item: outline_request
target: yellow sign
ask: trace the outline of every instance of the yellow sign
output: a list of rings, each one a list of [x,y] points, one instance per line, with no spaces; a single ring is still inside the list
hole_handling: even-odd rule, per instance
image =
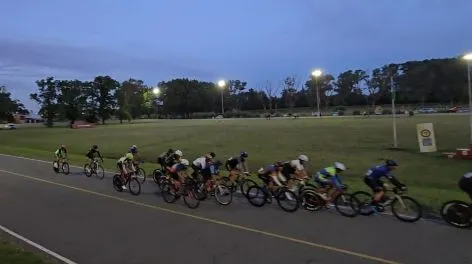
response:
[[[421,124],[417,124],[417,133],[420,150],[420,152],[436,152],[437,150],[434,131],[432,123],[419,123]]]

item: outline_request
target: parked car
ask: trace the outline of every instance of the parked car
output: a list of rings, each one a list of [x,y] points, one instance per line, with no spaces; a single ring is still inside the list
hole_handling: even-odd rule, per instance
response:
[[[9,129],[7,130],[16,129],[16,125],[12,123],[9,123],[4,125],[4,129]]]
[[[454,106],[456,107],[449,108],[448,111],[450,113],[454,113],[458,112],[459,108],[458,110],[458,107]]]
[[[417,112],[422,113],[432,113],[436,112],[435,109],[431,108],[422,108]]]

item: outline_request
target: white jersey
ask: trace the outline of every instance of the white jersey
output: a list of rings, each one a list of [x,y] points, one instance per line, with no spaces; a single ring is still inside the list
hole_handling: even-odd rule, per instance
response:
[[[198,158],[193,161],[193,165],[201,169],[205,169],[207,164],[206,159],[205,157],[200,157]]]
[[[304,170],[304,166],[300,163],[300,160],[293,160],[290,162],[290,166],[293,168],[294,168],[299,171]]]

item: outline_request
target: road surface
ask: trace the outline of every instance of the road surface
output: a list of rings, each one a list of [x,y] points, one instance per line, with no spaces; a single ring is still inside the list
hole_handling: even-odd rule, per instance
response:
[[[348,218],[338,215],[335,211],[314,213],[299,210],[292,214],[281,211],[275,204],[256,209],[242,199],[235,199],[232,204],[226,207],[218,205],[211,199],[202,203],[197,210],[188,209],[181,200],[173,204],[165,204],[157,191],[157,187],[151,182],[145,182],[142,195],[133,196],[128,193],[118,193],[113,189],[110,174],[103,180],[85,177],[79,168],[71,168],[71,175],[54,174],[51,163],[0,155],[0,224],[57,253],[78,263],[97,264],[183,263],[204,264],[269,263],[274,264],[281,263],[351,263],[472,263],[470,248],[472,233],[468,230],[461,230],[429,221],[422,221],[412,224],[401,222],[390,216],[381,216]]]

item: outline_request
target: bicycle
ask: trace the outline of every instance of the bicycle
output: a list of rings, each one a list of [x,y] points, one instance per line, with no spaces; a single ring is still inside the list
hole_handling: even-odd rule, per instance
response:
[[[196,198],[201,201],[205,200],[208,196],[208,194],[215,197],[215,200],[221,205],[229,205],[232,201],[234,191],[224,183],[223,184],[221,179],[210,179],[205,181],[204,176],[199,172],[197,172],[196,177],[196,181],[198,189],[196,191]],[[219,176],[219,167],[220,163],[215,163],[214,172],[214,176]]]
[[[139,195],[141,192],[141,185],[140,183],[137,179],[133,172],[130,172],[124,175],[125,181],[125,182],[122,181],[121,174],[115,174],[113,177],[113,186],[115,190],[119,192],[123,192],[123,190],[122,186],[124,185],[128,185],[129,192],[133,195]]]
[[[98,161],[98,160],[95,159],[91,162],[93,163],[86,163],[84,166],[84,173],[87,177],[91,177],[94,173],[99,179],[103,180],[105,174],[104,170],[102,166]]]
[[[224,185],[228,187],[233,193],[237,190],[239,189],[242,194],[247,198],[246,195],[250,187],[255,186],[257,186],[257,183],[253,180],[246,178],[250,175],[247,173],[238,173],[236,178],[234,182],[231,183],[229,176],[226,176],[221,179],[223,184]]]
[[[144,184],[146,180],[146,174],[144,169],[140,167],[140,163],[141,164],[145,163],[142,161],[139,163],[135,162],[133,163],[135,167],[135,174],[137,178],[141,184]]]
[[[468,228],[472,226],[472,204],[468,203],[458,200],[450,200],[452,201],[445,202],[442,206],[440,212],[442,218],[449,224],[455,227],[460,228]]]
[[[70,172],[70,167],[67,158],[60,158],[59,161],[53,161],[53,170],[57,173],[62,173],[66,175],[68,175]]]
[[[299,195],[301,201],[302,207],[309,211],[318,211],[324,208],[330,208],[329,201],[330,201],[326,194],[330,192],[332,187],[330,187],[324,192],[319,191],[320,187],[314,185],[308,184],[304,188],[300,188]],[[347,184],[340,187],[335,187],[337,192],[332,201],[333,205],[337,212],[343,216],[348,217],[354,217],[359,214],[360,206],[360,202],[354,195],[347,192],[348,188]]]
[[[176,181],[177,180],[166,179],[162,181],[162,185],[161,190],[162,196],[165,202],[170,203],[175,203],[182,195],[185,204],[191,209],[195,209],[199,206],[200,202],[196,197],[195,193],[198,188],[196,182],[193,178],[186,176],[184,184]]]
[[[293,191],[289,190],[287,186],[277,186],[269,190],[267,183],[263,183],[262,188],[257,185],[250,186],[246,194],[246,198],[250,204],[257,207],[261,207],[268,203],[272,203],[272,196],[277,202],[278,206],[282,209],[287,212],[293,212],[297,211],[300,205],[299,200],[297,196]],[[289,205],[285,205],[284,202],[288,202]]]
[[[406,191],[402,191],[396,187],[390,188],[386,185],[384,198],[383,199],[384,201],[377,205],[379,211],[383,212],[386,207],[390,207],[392,214],[398,219],[405,222],[415,222],[422,218],[423,213],[422,210],[422,206],[413,198],[405,195]],[[372,202],[374,198],[372,194],[364,191],[359,191],[352,194],[361,202],[360,206],[361,205],[359,213],[366,216],[372,215],[375,211],[372,205]],[[414,213],[411,217],[406,216],[399,211],[402,209],[407,209],[406,203],[411,203]],[[401,208],[397,208],[398,205]]]

